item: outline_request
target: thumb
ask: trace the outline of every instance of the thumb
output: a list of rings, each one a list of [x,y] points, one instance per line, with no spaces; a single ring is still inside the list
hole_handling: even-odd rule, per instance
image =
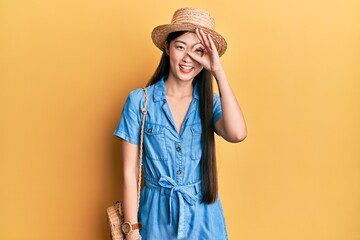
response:
[[[192,52],[188,52],[188,55],[195,61],[201,64],[202,66],[203,64],[202,61],[203,63],[201,56],[197,55],[197,54]]]

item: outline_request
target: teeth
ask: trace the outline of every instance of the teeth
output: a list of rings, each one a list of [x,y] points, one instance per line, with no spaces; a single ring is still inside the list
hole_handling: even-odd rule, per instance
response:
[[[182,68],[188,70],[192,69],[192,67],[190,66],[181,66]]]

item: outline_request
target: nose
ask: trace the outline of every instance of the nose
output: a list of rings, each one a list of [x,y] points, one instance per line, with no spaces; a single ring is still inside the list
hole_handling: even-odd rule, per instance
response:
[[[192,59],[188,53],[187,50],[182,60],[186,63],[193,61],[192,60]]]

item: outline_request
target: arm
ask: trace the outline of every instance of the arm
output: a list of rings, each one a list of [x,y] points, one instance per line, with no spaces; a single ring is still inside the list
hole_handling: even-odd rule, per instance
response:
[[[133,144],[121,139],[121,157],[123,165],[122,183],[123,183],[122,191],[123,201],[123,208],[125,219],[125,221],[129,222],[133,224],[138,222],[137,213],[137,191],[138,169],[138,165],[139,147],[135,144]],[[140,235],[139,234],[139,230],[134,230],[125,238],[128,240],[139,239]]]
[[[230,142],[238,142],[242,141],[246,138],[247,134],[247,129],[244,117],[240,107],[232,90],[227,80],[224,70],[222,68],[216,72],[212,72],[216,79],[219,89],[222,112],[222,118],[215,123],[215,130],[217,134],[221,136],[226,140]]]
[[[202,65],[206,69],[211,72],[217,81],[220,95],[222,112],[223,114],[222,118],[215,123],[215,130],[217,134],[221,136],[226,140],[230,142],[239,142],[245,139],[247,135],[247,130],[243,114],[229,84],[225,73],[222,67],[216,47],[210,35],[206,35],[202,30],[196,29],[196,34],[203,49],[203,55],[198,55],[191,51],[188,52],[189,56]],[[197,49],[196,44],[193,49]]]

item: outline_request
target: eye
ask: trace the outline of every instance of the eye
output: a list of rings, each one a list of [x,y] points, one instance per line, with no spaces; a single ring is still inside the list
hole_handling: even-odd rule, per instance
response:
[[[176,49],[182,50],[186,49],[182,46],[176,46]]]
[[[200,48],[198,49],[196,49],[195,52],[200,55],[202,55],[204,52],[204,50]]]

